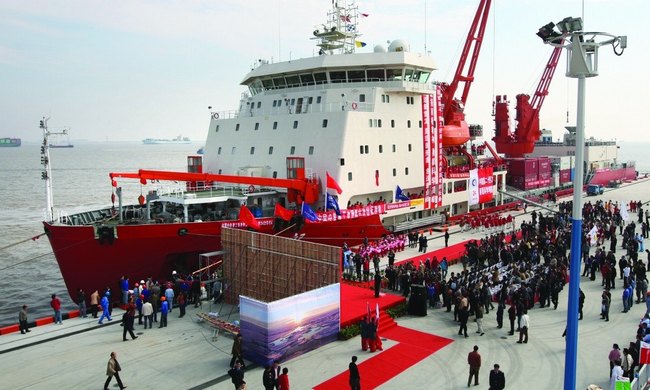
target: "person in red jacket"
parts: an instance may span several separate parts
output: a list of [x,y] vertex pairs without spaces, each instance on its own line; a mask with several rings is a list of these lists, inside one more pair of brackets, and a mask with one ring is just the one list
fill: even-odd
[[290,387],[288,373],[289,369],[285,367],[282,369],[282,373],[279,377],[278,380],[279,390],[290,390]]
[[56,294],[52,294],[51,297],[52,298],[50,304],[54,311],[54,321],[55,323],[62,324],[61,308],[61,303]]

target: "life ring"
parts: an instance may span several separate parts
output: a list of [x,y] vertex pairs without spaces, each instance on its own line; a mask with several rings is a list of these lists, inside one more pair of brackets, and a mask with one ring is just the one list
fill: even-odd
[[219,113],[216,112],[212,114],[212,118],[215,120],[219,119]]
[[358,106],[356,102],[353,102],[351,106],[353,110],[356,110]]
[[254,185],[249,185],[248,190],[248,192],[255,192],[255,188]]

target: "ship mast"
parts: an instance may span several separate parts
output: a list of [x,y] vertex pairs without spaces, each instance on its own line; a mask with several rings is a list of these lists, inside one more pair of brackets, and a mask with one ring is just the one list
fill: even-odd
[[41,163],[43,166],[43,170],[40,177],[45,181],[46,195],[46,206],[45,217],[48,222],[54,221],[53,197],[50,152],[49,135],[67,135],[67,130],[65,129],[61,132],[51,132],[48,128],[47,123],[50,118],[43,117],[39,126],[42,130],[43,134],[43,142],[41,148]]
[[[357,46],[357,42],[356,38],[360,36],[358,32],[358,8],[353,0],[348,1],[344,0],[332,1],[332,9],[328,13],[327,23],[315,27],[312,39],[320,40],[316,45],[320,47],[319,54],[322,55],[343,54],[354,53]],[[358,44],[366,45],[358,41]]]

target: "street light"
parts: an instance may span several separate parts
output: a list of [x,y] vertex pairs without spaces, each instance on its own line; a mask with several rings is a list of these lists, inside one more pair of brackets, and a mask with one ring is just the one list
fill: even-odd
[[[542,27],[537,35],[541,37],[545,43],[558,47],[564,47],[567,51],[567,66],[566,77],[578,78],[578,96],[577,103],[575,167],[570,262],[570,278],[568,300],[565,365],[564,380],[564,390],[575,390],[577,361],[578,311],[582,237],[582,189],[584,173],[584,128],[585,106],[585,78],[598,76],[598,50],[601,46],[612,45],[615,54],[621,56],[627,45],[627,38],[623,36],[616,36],[601,32],[583,32],[583,24],[581,18],[568,17],[554,25],[550,23]],[[559,33],[553,30],[554,26],[558,28]]]

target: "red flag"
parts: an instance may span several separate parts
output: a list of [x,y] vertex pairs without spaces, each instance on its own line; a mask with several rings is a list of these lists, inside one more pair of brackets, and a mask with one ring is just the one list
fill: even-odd
[[261,228],[260,227],[258,222],[249,209],[244,205],[242,205],[240,209],[239,216],[239,220],[243,222],[248,226],[257,229]]
[[274,216],[282,219],[286,221],[290,221],[294,214],[294,212],[283,207],[278,203],[275,204]]
[[650,343],[641,342],[640,348],[639,363],[641,365],[650,363]]
[[330,176],[328,172],[326,172],[326,177],[327,181],[326,186],[328,188],[335,189],[339,195],[342,193],[342,190],[336,181]]

